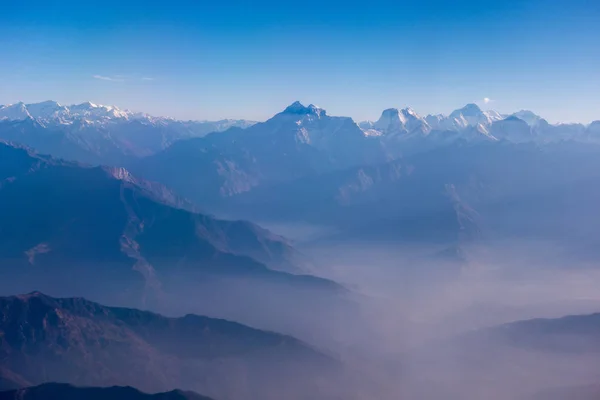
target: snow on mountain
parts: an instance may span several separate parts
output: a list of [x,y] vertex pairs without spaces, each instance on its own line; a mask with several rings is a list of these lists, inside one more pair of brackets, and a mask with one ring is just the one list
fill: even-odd
[[319,117],[326,115],[326,111],[312,104],[308,106],[304,106],[301,102],[295,101],[283,111],[280,115],[297,115],[302,116],[307,115],[311,115]]
[[434,115],[426,115],[425,120],[433,130],[443,130],[444,121],[448,118],[447,117],[441,114],[438,114]]
[[172,118],[156,117],[146,114],[88,102],[69,106],[62,105],[54,101],[45,101],[40,103],[29,104],[19,103],[0,107],[0,139],[20,143],[43,153],[51,154],[57,157],[93,164],[120,164],[128,157],[141,157],[156,153],[179,140],[204,136],[212,132],[227,130],[232,127],[247,128],[255,122],[242,120],[202,121],[180,121]]
[[119,108],[112,106],[97,105],[90,102],[86,102],[78,105],[74,105],[69,107],[70,112],[73,117],[83,119],[92,122],[101,122],[107,119],[111,120],[116,119],[128,120],[129,118],[134,116],[134,113],[127,110],[120,110]]
[[147,124],[161,126],[172,124],[197,125],[202,127],[203,135],[212,131],[221,131],[233,127],[240,127],[245,128],[253,125],[255,121],[229,119],[217,121],[179,121],[169,117],[155,117],[144,113],[123,110],[115,106],[100,105],[90,102],[66,106],[50,100],[38,103],[25,104],[21,102],[12,105],[0,106],[0,120],[11,121],[22,121],[28,118],[32,118],[46,126],[50,124],[70,125],[76,123],[101,127],[109,123],[122,123],[130,121],[137,121]]
[[431,131],[431,128],[424,118],[423,118],[410,108],[399,109],[395,108],[391,108],[383,111],[381,116],[378,121],[373,124],[371,129],[381,132],[381,136],[386,138],[395,137],[400,137],[415,133],[425,135]]
[[253,125],[246,134],[258,137],[270,136],[275,138],[279,141],[292,138],[295,143],[310,145],[318,149],[324,149],[330,147],[334,142],[341,141],[348,143],[353,139],[362,139],[364,134],[355,122],[349,117],[329,116],[325,110],[312,104],[305,106],[297,101],[267,121]]
[[523,143],[535,140],[535,136],[531,126],[525,122],[525,121],[514,116],[510,116],[502,120],[496,121],[491,125],[490,133],[496,140],[506,140],[515,143]]
[[69,116],[69,111],[68,107],[63,106],[58,103],[54,101],[43,101],[45,102],[30,104],[26,104],[25,106],[31,117],[37,119],[42,120],[46,120],[64,118]]
[[11,121],[18,120],[24,120],[32,117],[29,112],[25,104],[21,102],[14,104],[0,107],[0,120],[7,120]]
[[84,120],[89,123],[97,123],[116,119],[125,120],[138,115],[138,114],[112,106],[108,106],[98,105],[88,102],[76,105],[64,106],[54,101],[46,101],[38,103],[25,104],[21,102],[0,108],[0,119],[12,121],[21,121],[30,118],[40,121],[38,122],[72,123],[76,120]]
[[372,121],[362,121],[358,123],[358,124],[360,128],[365,130],[372,129],[374,125],[374,122]]
[[478,132],[485,135],[489,135],[489,128],[493,122],[502,120],[503,116],[499,113],[493,110],[487,111],[483,111],[475,104],[467,104],[465,107],[455,110],[448,116],[440,114],[434,115],[429,115],[424,119],[429,125],[432,130],[439,131],[461,131],[467,129],[476,133]]
[[501,115],[496,112],[483,111],[475,104],[471,103],[463,107],[452,112],[449,116],[451,123],[458,128],[475,127],[487,133],[487,128],[494,122],[502,119]]
[[516,117],[526,122],[529,126],[533,127],[537,126],[546,121],[543,118],[529,110],[520,110],[520,111],[513,113],[512,116]]
[[590,133],[596,134],[600,135],[600,120],[595,120],[597,121],[593,121],[589,126],[588,124],[587,131]]
[[506,116],[501,114],[498,112],[494,110],[488,110],[484,113],[487,113],[490,118],[494,121],[500,120],[505,118]]
[[[430,115],[423,117],[410,108],[387,108],[376,122],[367,121],[357,124],[349,117],[329,116],[325,110],[312,104],[306,106],[297,100],[267,121],[260,123],[242,120],[198,121],[182,121],[165,117],[155,117],[147,114],[89,102],[66,106],[53,101],[45,101],[40,103],[26,104],[22,102],[10,105],[0,106],[0,139],[17,141],[41,151],[85,162],[99,162],[83,154],[73,154],[73,150],[56,153],[57,149],[66,149],[65,142],[94,154],[100,160],[119,160],[121,156],[146,156],[166,148],[178,140],[199,137],[212,133],[228,131],[220,140],[239,139],[241,132],[229,128],[242,128],[253,138],[269,137],[270,143],[287,149],[299,145],[307,145],[321,151],[335,149],[336,159],[350,162],[357,151],[362,154],[365,146],[369,147],[374,155],[385,149],[390,155],[409,153],[407,146],[418,146],[425,141],[427,147],[444,145],[457,140],[494,140],[554,142],[567,140],[600,141],[598,123],[587,126],[579,124],[550,124],[544,119],[528,110],[521,110],[508,117],[492,110],[484,111],[475,104],[469,104],[446,115]],[[49,137],[45,132],[53,132]]]

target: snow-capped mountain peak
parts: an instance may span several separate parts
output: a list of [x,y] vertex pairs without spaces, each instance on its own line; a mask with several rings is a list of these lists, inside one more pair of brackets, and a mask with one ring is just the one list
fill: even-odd
[[326,115],[326,111],[319,107],[312,104],[305,106],[299,101],[296,101],[293,103],[284,110],[282,114],[295,115],[314,115],[319,116]]
[[501,120],[502,116],[496,111],[482,111],[480,107],[474,103],[470,103],[463,107],[452,112],[449,116],[449,122],[445,121],[446,128],[450,128],[454,125],[455,128],[459,128],[474,127],[483,132],[487,132],[489,126],[495,121]]
[[481,115],[484,113],[478,105],[473,103],[469,103],[463,107],[454,111],[450,114],[450,117],[455,118],[459,116],[459,115],[466,116],[476,116]]
[[69,112],[68,108],[59,104],[60,103],[53,101],[50,100],[38,103],[28,104],[27,103],[26,107],[31,116],[36,119],[41,120],[46,120],[54,118],[59,118],[63,117],[68,116]]
[[539,125],[544,119],[531,111],[527,110],[520,110],[520,111],[513,113],[512,116],[514,116],[524,121],[530,126],[534,127]]
[[0,107],[0,120],[24,120],[32,117],[28,111],[26,105],[22,102],[9,105]]
[[390,108],[383,111],[381,116],[378,121],[373,124],[371,130],[376,132],[366,132],[367,135],[373,135],[380,136],[384,135],[389,136],[403,135],[415,132],[423,134],[428,133],[431,129],[427,122],[411,108],[398,109],[396,108]]

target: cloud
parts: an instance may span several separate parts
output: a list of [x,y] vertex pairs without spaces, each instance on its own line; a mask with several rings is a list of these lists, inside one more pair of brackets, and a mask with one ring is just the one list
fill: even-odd
[[486,96],[483,100],[485,104],[487,104],[493,101],[493,100],[487,97]]
[[91,76],[95,79],[114,82],[122,82],[134,80],[149,81],[155,81],[157,78],[146,76],[141,77],[138,75],[113,75],[109,76],[101,75],[96,74],[96,75]]
[[93,78],[96,79],[108,81],[119,82],[123,82],[124,80],[122,76],[117,76],[113,77],[98,75],[93,75]]

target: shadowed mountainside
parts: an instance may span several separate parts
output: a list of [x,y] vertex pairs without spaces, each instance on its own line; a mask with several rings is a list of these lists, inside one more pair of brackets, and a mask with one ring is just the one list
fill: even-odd
[[131,387],[120,387],[116,386],[103,388],[99,387],[78,387],[67,384],[55,383],[47,383],[41,385],[15,390],[0,392],[0,400],[211,400],[210,398],[191,392],[185,392],[177,390],[167,392],[152,394],[147,394],[139,391]]
[[31,294],[0,298],[0,360],[2,381],[6,389],[50,382],[65,382],[87,386],[130,385],[145,391],[164,391],[174,387],[187,388],[224,398],[241,398],[256,398],[266,382],[276,379],[281,389],[311,385],[307,379],[319,371],[334,370],[336,362],[292,337],[255,329],[233,322],[192,315],[179,318],[169,318],[153,313],[132,309],[107,307],[79,298],[53,298],[35,291]]
[[[224,221],[176,207],[178,199],[160,185],[138,180],[123,169],[82,166],[31,154],[23,149],[0,143],[0,289],[10,293],[38,290],[57,296],[83,296],[105,303],[150,308],[163,312],[191,312],[237,320],[257,326],[288,332],[281,324],[295,324],[309,329],[303,318],[279,318],[284,315],[313,319],[318,313],[336,313],[328,305],[346,291],[334,282],[308,275],[295,275],[274,269],[301,270],[295,261],[299,255],[285,240],[251,223],[240,221]],[[311,302],[320,305],[319,312],[309,311]]]

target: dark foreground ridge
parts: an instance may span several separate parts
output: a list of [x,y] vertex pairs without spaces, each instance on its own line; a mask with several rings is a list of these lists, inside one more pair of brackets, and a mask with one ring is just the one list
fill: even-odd
[[8,391],[0,392],[0,400],[212,400],[208,397],[202,396],[192,392],[187,392],[176,390],[161,393],[151,394],[147,394],[131,387],[124,387],[116,386],[103,388],[97,387],[76,387],[68,384],[56,383],[47,383],[38,386]]
[[66,382],[79,386],[132,386],[149,393],[181,388],[190,389],[219,398],[227,398],[232,395],[246,394],[245,398],[259,398],[263,386],[276,379],[281,386],[309,384],[315,377],[319,368],[332,368],[335,363],[331,359],[292,337],[251,328],[234,322],[193,315],[177,318],[169,318],[149,312],[132,309],[107,307],[79,298],[53,298],[37,292],[30,294],[0,298],[0,390],[15,389],[50,382]]

